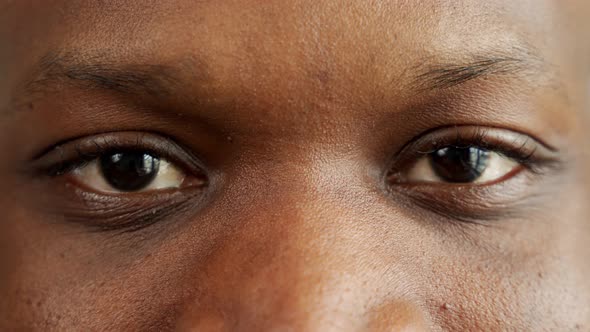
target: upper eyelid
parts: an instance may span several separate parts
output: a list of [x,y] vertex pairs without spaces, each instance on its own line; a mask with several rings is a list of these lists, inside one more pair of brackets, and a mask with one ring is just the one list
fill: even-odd
[[79,167],[105,153],[119,149],[139,149],[148,151],[188,171],[200,174],[209,173],[201,159],[188,150],[169,138],[158,134],[130,131],[132,132],[117,132],[93,135],[69,140],[58,144],[45,152],[41,155],[36,157],[33,168],[37,170],[42,174],[57,175],[55,171],[62,168],[70,171],[72,167]]
[[418,155],[425,156],[438,149],[462,142],[468,143],[474,147],[486,145],[488,149],[513,159],[519,162],[531,170],[536,172],[542,166],[558,166],[562,164],[560,153],[557,149],[551,147],[529,135],[511,130],[502,128],[471,125],[460,125],[435,128],[427,131],[415,137],[403,146],[393,157],[384,175],[385,179],[401,171],[415,162]]
[[[425,154],[433,152],[438,148],[445,146],[451,146],[464,147],[466,146],[457,144],[465,142],[476,144],[481,147],[488,148],[492,150],[505,147],[508,145],[512,145],[513,150],[521,150],[528,145],[532,145],[539,149],[545,150],[549,154],[557,153],[558,150],[534,138],[529,135],[501,128],[485,127],[466,125],[460,126],[444,127],[432,129],[415,137],[402,147],[396,155],[401,154],[408,150],[415,150]],[[510,144],[507,139],[501,142],[502,146],[498,146],[501,140],[493,138],[494,134],[497,136],[511,136],[513,139]],[[429,150],[422,150],[416,148],[430,144]],[[424,139],[430,139],[425,145]],[[452,136],[447,136],[451,133],[455,134]],[[493,142],[494,139],[499,142]],[[444,140],[444,143],[439,143]]]
[[[526,156],[515,155],[524,152],[524,148],[528,142],[528,138],[527,137],[525,141],[517,147],[512,148],[500,147],[484,140],[474,140],[466,144],[459,144],[456,142],[444,144],[440,146],[434,146],[427,150],[420,150],[416,152],[420,154],[427,155],[434,153],[443,147],[462,148],[470,148],[472,147],[485,149],[499,154],[509,158],[521,160],[527,160],[535,154],[536,148],[528,149]],[[461,140],[469,141],[467,139],[461,138]]]
[[466,129],[475,132],[474,136],[481,138],[485,138],[491,136],[490,134],[495,132],[510,133],[514,136],[517,136],[533,142],[552,152],[559,152],[558,148],[549,144],[541,139],[531,134],[512,129],[505,128],[494,126],[485,126],[474,124],[460,124],[462,125],[443,126],[430,129],[415,136],[406,145],[419,140],[422,137],[424,137],[434,133],[446,131],[454,131],[457,138],[465,138],[465,134],[461,132]]

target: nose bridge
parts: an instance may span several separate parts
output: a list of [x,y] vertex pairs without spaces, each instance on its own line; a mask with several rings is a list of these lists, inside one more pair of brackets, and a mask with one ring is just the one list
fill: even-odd
[[[209,265],[210,274],[216,276],[211,282],[210,290],[215,293],[215,307],[222,308],[221,320],[241,330],[314,331],[363,331],[373,324],[374,317],[382,321],[383,315],[390,317],[394,308],[406,306],[405,311],[418,312],[405,304],[388,306],[386,312],[375,316],[376,308],[383,305],[383,297],[379,292],[396,293],[398,286],[407,291],[406,285],[384,284],[390,278],[387,274],[395,270],[395,266],[381,264],[373,249],[373,241],[379,221],[367,219],[366,211],[374,204],[381,204],[365,180],[358,176],[358,165],[341,161],[339,163],[321,164],[288,172],[281,168],[283,175],[275,178],[263,193],[258,193],[247,205],[259,207],[241,209],[237,230],[232,238]],[[407,315],[397,319],[397,323],[406,324]],[[421,321],[418,314],[411,317],[410,321]],[[397,278],[396,284],[403,283],[403,278]],[[324,168],[340,167],[337,171]],[[296,178],[286,177],[287,173]]]
[[[319,179],[312,174],[321,170],[315,169],[298,178],[298,185],[287,193],[283,191],[268,198],[272,210],[260,211],[253,216],[253,227],[266,227],[268,241],[251,263],[251,276],[240,290],[242,298],[240,309],[248,317],[257,317],[261,311],[268,310],[267,321],[270,329],[284,330],[289,328],[308,331],[362,331],[364,310],[371,298],[362,285],[370,284],[368,274],[358,274],[359,252],[364,251],[359,230],[354,227],[354,212],[335,180]],[[247,304],[252,302],[262,304],[254,309]],[[266,220],[267,226],[259,225]],[[329,195],[325,191],[332,191]]]

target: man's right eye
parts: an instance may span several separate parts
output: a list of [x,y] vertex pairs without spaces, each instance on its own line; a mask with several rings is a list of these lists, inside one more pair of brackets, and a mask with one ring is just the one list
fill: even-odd
[[53,174],[64,177],[74,184],[80,186],[82,190],[87,190],[98,194],[113,195],[129,195],[135,193],[147,194],[160,191],[180,190],[190,187],[204,186],[207,182],[202,168],[192,155],[169,139],[153,134],[130,132],[111,133],[83,138],[58,146],[48,153],[47,159]]
[[107,153],[73,170],[71,176],[78,182],[94,191],[108,193],[116,193],[145,192],[155,190],[173,189],[198,184],[182,168],[167,160],[162,158],[155,154],[147,151],[134,151],[130,150]]
[[209,174],[199,159],[187,149],[168,138],[157,134],[141,132],[114,132],[73,139],[59,144],[44,152],[34,163],[33,167],[43,181],[43,189],[52,193],[45,196],[51,198],[50,208],[58,212],[60,218],[100,230],[138,230],[160,221],[173,219],[191,211],[196,211],[203,206],[209,184]]

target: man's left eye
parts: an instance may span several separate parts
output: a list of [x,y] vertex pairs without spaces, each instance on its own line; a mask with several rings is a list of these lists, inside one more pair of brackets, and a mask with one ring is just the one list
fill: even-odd
[[423,156],[411,167],[402,176],[405,182],[419,183],[430,182],[437,182],[461,184],[477,183],[482,184],[495,182],[519,171],[522,167],[519,162],[505,156],[500,153],[473,146],[469,147],[465,147],[450,146],[435,150]]

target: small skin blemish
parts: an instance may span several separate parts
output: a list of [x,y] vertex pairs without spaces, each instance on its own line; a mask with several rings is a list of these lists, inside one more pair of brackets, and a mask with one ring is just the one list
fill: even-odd
[[449,311],[453,309],[453,306],[451,304],[447,303],[443,303],[441,306],[441,310],[444,311]]
[[326,84],[330,81],[330,74],[328,71],[324,70],[320,70],[316,72],[314,76],[320,83],[325,85]]
[[318,73],[318,80],[323,83],[325,84],[328,83],[329,79],[329,73],[326,71],[322,71]]

